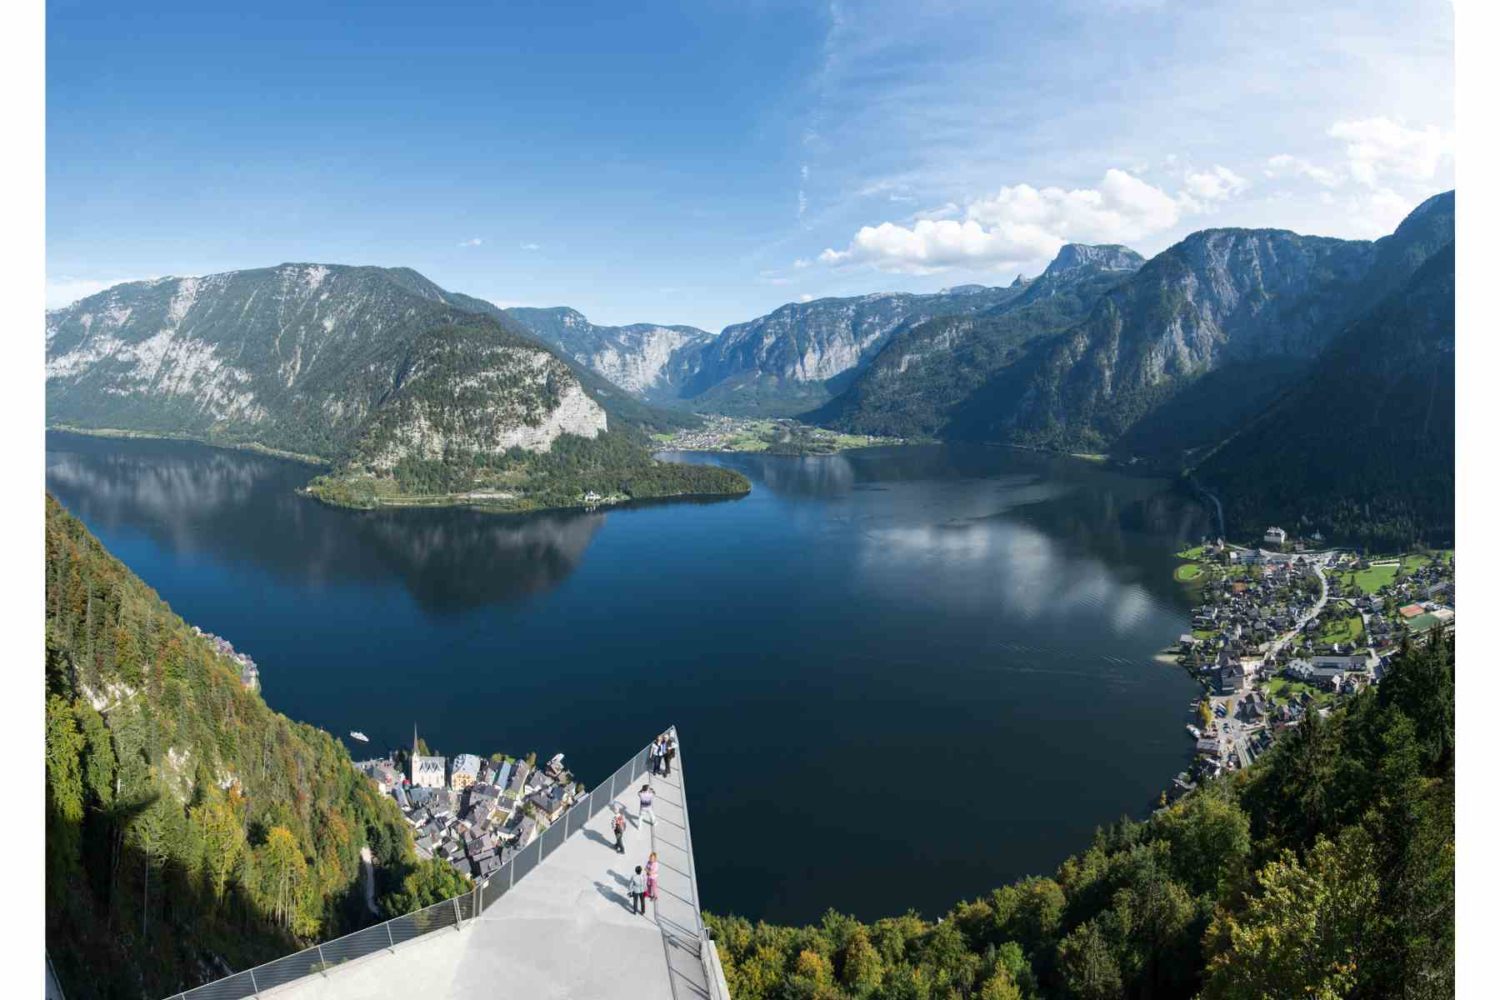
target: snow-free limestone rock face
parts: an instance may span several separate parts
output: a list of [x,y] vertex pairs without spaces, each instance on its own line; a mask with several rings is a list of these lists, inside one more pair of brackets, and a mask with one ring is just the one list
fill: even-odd
[[689,326],[668,326],[646,323],[623,326],[604,326],[593,324],[582,314],[572,308],[518,308],[507,309],[507,314],[548,345],[616,385],[645,399],[671,398],[674,394],[674,381],[684,365],[682,360],[713,339],[712,333]]
[[225,443],[249,443],[333,460],[358,452],[383,469],[411,456],[435,461],[454,449],[491,455],[512,448],[544,452],[563,433],[593,438],[607,429],[607,416],[564,363],[507,324],[497,308],[443,290],[412,270],[287,263],[280,267],[123,284],[46,315],[48,423],[52,424],[184,435]]

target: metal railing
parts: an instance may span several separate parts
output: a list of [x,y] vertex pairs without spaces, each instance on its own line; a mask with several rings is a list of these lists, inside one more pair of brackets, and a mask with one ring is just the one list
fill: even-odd
[[615,800],[617,795],[631,790],[634,780],[650,770],[650,743],[605,781],[578,799],[563,815],[470,892],[229,976],[172,996],[169,1000],[243,1000],[310,975],[323,974],[339,966],[450,927],[457,929],[484,911]]

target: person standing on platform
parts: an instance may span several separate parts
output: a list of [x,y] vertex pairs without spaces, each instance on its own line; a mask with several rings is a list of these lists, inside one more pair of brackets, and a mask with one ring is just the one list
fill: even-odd
[[647,889],[646,880],[642,877],[642,866],[636,866],[635,873],[630,880],[628,888],[631,899],[632,912],[638,915],[645,915],[646,911],[645,901]]
[[652,852],[649,856],[646,866],[646,895],[653,903],[657,902],[658,894],[659,863],[656,852]]
[[665,740],[663,756],[664,772],[665,776],[670,776],[671,772],[672,763],[677,753],[677,742],[674,736],[668,735]]
[[639,819],[643,823],[648,821],[655,825],[655,817],[653,808],[654,798],[654,792],[649,784],[643,784],[639,793]]

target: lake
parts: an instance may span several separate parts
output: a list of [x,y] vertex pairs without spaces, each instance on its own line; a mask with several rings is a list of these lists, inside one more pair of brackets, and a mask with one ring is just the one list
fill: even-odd
[[47,488],[188,621],[221,635],[259,662],[265,699],[277,710],[340,735],[362,729],[373,744],[350,744],[357,758],[410,740],[413,723],[438,752],[564,753],[582,781],[599,780],[671,722],[681,733],[700,887],[705,908],[776,921],[814,921],[830,906],[869,920],[915,907],[930,916],[1024,874],[1048,874],[1103,822],[1145,813],[1192,752],[1184,727],[1197,686],[1180,670],[1152,658],[1188,627],[1190,598],[1171,578],[1174,551],[1210,530],[1206,512],[1161,481],[1123,475],[1084,461],[999,448],[930,446],[860,450],[835,456],[679,455],[739,469],[754,485],[746,498],[520,516],[457,510],[344,512],[294,494],[314,470],[282,460],[176,442],[110,440],[48,434]]

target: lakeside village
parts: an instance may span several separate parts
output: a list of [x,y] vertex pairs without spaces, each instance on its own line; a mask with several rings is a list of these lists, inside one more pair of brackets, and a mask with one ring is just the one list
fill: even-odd
[[1455,560],[1453,550],[1415,552],[1392,557],[1369,557],[1341,550],[1311,550],[1323,539],[1292,540],[1282,528],[1271,527],[1256,547],[1231,546],[1220,539],[1183,551],[1175,579],[1197,590],[1200,602],[1193,612],[1192,633],[1182,635],[1173,653],[1177,661],[1205,686],[1205,696],[1196,703],[1199,724],[1186,727],[1197,743],[1193,768],[1178,775],[1163,801],[1182,796],[1204,778],[1247,766],[1280,734],[1314,711],[1327,715],[1333,702],[1379,682],[1389,661],[1406,640],[1418,644],[1452,633],[1455,626]]
[[802,423],[790,418],[743,418],[704,414],[702,427],[680,429],[672,433],[653,434],[656,447],[664,450],[714,452],[757,452],[786,455],[827,455],[848,449],[907,443],[901,438],[844,433]]
[[383,794],[393,797],[412,829],[418,856],[443,860],[459,873],[482,881],[561,817],[585,791],[564,766],[561,752],[538,768],[535,753],[521,760],[498,753],[487,759],[466,752],[450,758],[423,753],[414,729],[412,750],[398,752],[389,757],[356,762],[355,767],[373,780]]

